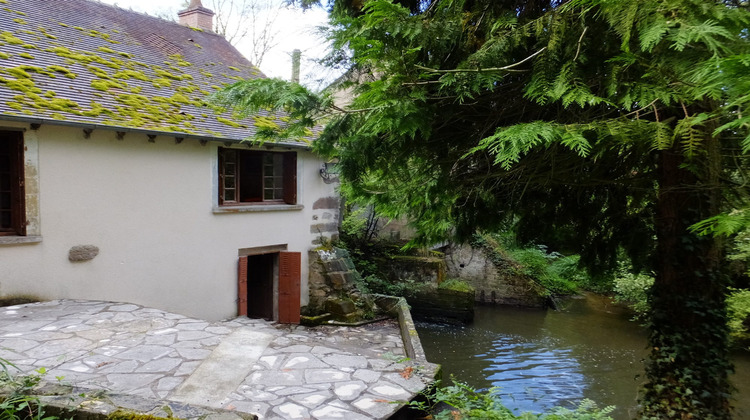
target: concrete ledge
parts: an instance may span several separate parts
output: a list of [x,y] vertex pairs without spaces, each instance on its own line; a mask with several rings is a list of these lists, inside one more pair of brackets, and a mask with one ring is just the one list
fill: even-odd
[[376,294],[373,296],[377,305],[383,310],[391,316],[398,317],[400,330],[406,355],[410,358],[421,363],[426,363],[436,367],[436,374],[439,369],[439,365],[433,364],[427,361],[426,357],[407,303],[404,298],[399,297]]
[[261,205],[248,205],[215,207],[211,210],[215,214],[227,214],[253,212],[267,212],[290,211],[298,211],[304,209],[304,205],[298,204],[299,205],[277,204],[263,204]]
[[42,242],[42,236],[0,236],[0,246],[5,245],[27,244],[40,243]]
[[62,418],[69,418],[77,420],[109,420],[113,417],[138,419],[144,416],[151,416],[151,420],[167,419],[204,420],[258,420],[257,416],[253,414],[204,407],[163,400],[148,399],[137,396],[106,392],[69,386],[54,385],[46,384],[34,390],[44,407],[47,415],[56,415]]

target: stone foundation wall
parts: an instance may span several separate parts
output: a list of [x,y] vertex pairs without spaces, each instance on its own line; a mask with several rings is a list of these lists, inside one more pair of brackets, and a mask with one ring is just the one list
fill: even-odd
[[378,266],[384,273],[389,281],[393,282],[397,282],[409,279],[413,280],[419,283],[431,284],[438,285],[444,281],[446,277],[446,265],[443,258],[433,257],[405,256],[398,256],[386,260],[378,261]]
[[474,248],[468,245],[451,245],[445,249],[445,261],[448,278],[457,278],[467,282],[475,288],[475,300],[479,302],[532,307],[542,307],[546,305],[547,300],[544,288],[528,277],[514,272],[514,263],[509,261],[506,267],[499,267],[486,255],[485,250]]
[[328,298],[348,295],[355,291],[355,284],[362,278],[350,259],[348,251],[337,248],[329,250],[309,250],[310,267],[309,272],[309,302],[305,312],[309,314],[318,314],[326,311],[326,302]]

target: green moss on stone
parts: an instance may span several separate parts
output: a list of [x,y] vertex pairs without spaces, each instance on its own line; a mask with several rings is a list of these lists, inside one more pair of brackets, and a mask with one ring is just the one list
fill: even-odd
[[88,110],[81,112],[82,115],[90,117],[97,117],[104,113],[108,111],[100,104],[92,101],[91,104],[91,108]]
[[15,37],[11,32],[7,31],[4,31],[0,33],[0,40],[12,45],[23,45],[24,41],[19,38]]
[[96,66],[92,65],[86,65],[85,67],[92,73],[96,76],[102,79],[110,79],[109,74],[104,70]]
[[177,75],[164,70],[157,67],[154,68],[154,73],[163,78],[165,78],[175,80],[182,80],[183,78],[181,75]]
[[174,102],[185,104],[189,104],[191,103],[190,99],[178,92],[179,93],[176,93],[171,97]]
[[143,81],[150,81],[147,75],[140,71],[128,69],[127,70],[123,70],[116,73],[112,75],[112,77],[122,79],[128,79],[132,78]]
[[264,130],[276,130],[280,129],[280,125],[276,122],[274,118],[270,117],[262,116],[254,117],[254,121],[253,125],[258,128]]
[[52,98],[56,96],[56,94],[55,92],[50,90],[50,91],[45,92],[44,96],[50,98]]
[[97,90],[103,91],[107,91],[112,88],[121,89],[125,89],[126,85],[112,80],[96,79],[91,82],[91,87]]
[[24,52],[22,53],[20,53],[19,56],[28,59],[34,59],[34,55],[33,57],[31,54]]
[[11,56],[11,54],[3,52],[0,51],[0,59],[9,59]]
[[177,91],[185,93],[193,93],[198,88],[195,86],[181,86],[177,88]]
[[240,69],[234,66],[229,66],[228,68],[231,70],[237,71],[237,72],[241,71]]
[[147,414],[137,413],[129,411],[119,410],[109,414],[107,417],[108,420],[180,420],[171,416],[171,408],[168,413],[168,417],[158,417],[153,415]]
[[154,87],[159,88],[166,87],[170,87],[172,82],[168,79],[162,78],[157,78],[152,80],[152,83]]
[[71,71],[67,68],[62,66],[54,65],[49,65],[51,66],[47,66],[47,70],[62,74],[66,77],[71,79],[75,79],[76,78],[76,74]]
[[8,101],[10,102],[6,102],[6,105],[13,109],[20,111],[24,108],[23,107],[21,103],[12,101]]
[[35,86],[35,84],[33,80],[29,78],[13,79],[7,79],[0,76],[0,84],[5,84],[9,89],[21,92],[41,93],[41,89]]
[[24,20],[25,19],[18,18],[13,19],[14,22],[22,25],[26,25],[29,23]]
[[217,121],[223,124],[236,128],[245,128],[247,127],[243,125],[236,122],[220,116],[218,118],[217,116]]

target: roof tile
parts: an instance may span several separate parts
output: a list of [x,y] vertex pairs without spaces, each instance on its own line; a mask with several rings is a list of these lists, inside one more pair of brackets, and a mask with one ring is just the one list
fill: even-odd
[[283,125],[282,116],[265,113],[241,120],[215,111],[204,102],[207,95],[240,79],[266,77],[221,36],[143,14],[88,0],[56,0],[53,7],[49,0],[0,0],[0,117],[39,121],[56,120],[71,124],[98,125],[231,141],[238,141],[253,135],[256,125],[268,124],[269,119]]

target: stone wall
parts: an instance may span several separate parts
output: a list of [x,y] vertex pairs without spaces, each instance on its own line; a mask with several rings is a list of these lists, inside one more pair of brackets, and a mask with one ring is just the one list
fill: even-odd
[[341,202],[338,196],[329,196],[317,199],[313,204],[312,208],[313,212],[312,218],[312,222],[310,226],[310,233],[316,236],[311,243],[314,245],[320,245],[324,243],[337,240],[339,236],[340,208]]
[[488,257],[485,250],[474,248],[468,245],[451,245],[445,248],[445,261],[448,278],[456,278],[464,281],[475,287],[475,298],[477,302],[533,307],[542,307],[546,305],[547,299],[545,289],[532,279],[518,272],[518,264],[508,260],[499,266]]
[[326,312],[326,302],[330,299],[358,293],[355,284],[362,279],[349,257],[348,251],[338,248],[327,250],[309,250],[310,269],[309,286],[309,303],[305,309],[306,314],[313,315]]
[[396,282],[407,280],[413,280],[420,283],[439,285],[446,277],[446,266],[443,258],[435,257],[405,256],[398,256],[378,261],[378,267],[386,276],[389,281]]

